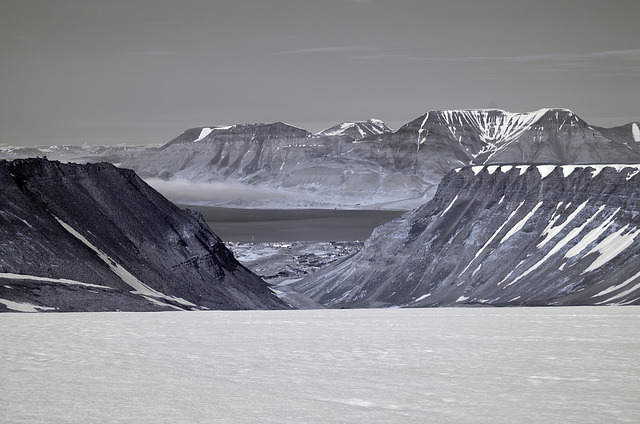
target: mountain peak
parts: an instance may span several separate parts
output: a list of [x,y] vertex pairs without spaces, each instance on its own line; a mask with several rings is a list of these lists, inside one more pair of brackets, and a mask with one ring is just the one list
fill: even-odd
[[355,140],[374,135],[380,135],[380,134],[392,132],[393,130],[382,121],[378,119],[373,118],[365,121],[345,122],[323,130],[317,133],[316,135],[327,136],[347,136]]
[[272,123],[262,123],[244,124],[222,125],[190,128],[168,143],[164,146],[194,142],[207,142],[219,139],[239,139],[243,138],[264,139],[291,138],[303,138],[312,137],[311,133],[303,129],[281,122],[274,122]]

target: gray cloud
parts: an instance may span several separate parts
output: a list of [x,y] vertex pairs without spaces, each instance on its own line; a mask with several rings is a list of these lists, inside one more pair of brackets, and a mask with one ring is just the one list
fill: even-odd
[[364,52],[368,52],[380,50],[380,47],[375,45],[349,45],[345,46],[334,46],[326,47],[308,48],[293,50],[283,51],[276,53],[279,55],[308,54],[321,53],[335,53]]
[[407,57],[408,59],[415,60],[453,62],[467,62],[490,61],[517,62],[561,61],[569,61],[590,60],[604,58],[624,59],[633,61],[640,60],[640,49],[633,49],[631,50],[616,50],[581,53],[559,53],[528,55],[506,56],[475,56],[453,57]]

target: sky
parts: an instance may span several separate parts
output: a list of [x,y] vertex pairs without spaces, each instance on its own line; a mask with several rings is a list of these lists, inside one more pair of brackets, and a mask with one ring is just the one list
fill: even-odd
[[163,144],[190,127],[281,121],[316,132],[341,122],[379,118],[395,129],[432,109],[499,108],[514,112],[527,112],[546,107],[567,107],[594,126],[614,126],[640,120],[640,0],[596,0],[228,0],[0,0],[0,145],[97,144]]

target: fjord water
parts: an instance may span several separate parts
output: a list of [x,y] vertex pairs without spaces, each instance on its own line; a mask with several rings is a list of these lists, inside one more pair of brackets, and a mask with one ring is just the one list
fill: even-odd
[[2,314],[0,329],[0,422],[23,423],[54,422],[79,423],[98,422],[307,423],[519,423],[587,423],[636,422],[640,421],[640,338],[640,308],[627,307],[501,308],[459,308],[425,309],[123,313]]
[[403,214],[406,211],[392,210],[356,210],[334,209],[241,209],[191,205],[185,207],[202,213],[207,223],[223,241],[246,242],[331,241],[351,241],[356,240],[363,241],[370,236],[374,228]]

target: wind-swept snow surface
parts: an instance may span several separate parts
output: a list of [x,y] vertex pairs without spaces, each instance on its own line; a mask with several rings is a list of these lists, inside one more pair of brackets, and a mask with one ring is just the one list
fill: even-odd
[[0,328],[0,376],[0,423],[62,423],[111,422],[263,424],[300,423],[326,424],[401,423],[596,423],[639,422],[640,410],[637,393],[640,376],[638,338],[640,319],[636,308],[579,307],[573,308],[464,308],[355,310],[193,312],[60,314],[44,316],[33,314],[4,314]]

